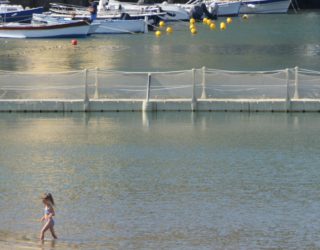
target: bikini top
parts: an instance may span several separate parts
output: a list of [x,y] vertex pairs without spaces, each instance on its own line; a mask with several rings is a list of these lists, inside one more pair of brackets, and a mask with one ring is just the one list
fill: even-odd
[[45,206],[44,213],[45,215],[49,215],[50,213],[50,208],[46,207]]

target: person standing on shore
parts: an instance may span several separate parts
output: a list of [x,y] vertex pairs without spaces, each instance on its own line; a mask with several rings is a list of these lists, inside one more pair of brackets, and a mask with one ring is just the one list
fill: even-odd
[[96,20],[97,16],[97,13],[98,3],[93,0],[89,0],[89,2],[90,6],[89,6],[88,10],[90,13],[90,20],[91,22],[95,20]]
[[50,229],[50,231],[54,239],[57,239],[57,237],[54,230],[54,223],[53,216],[55,216],[55,212],[53,207],[54,205],[54,201],[52,195],[49,193],[45,193],[42,197],[42,201],[45,206],[44,211],[44,216],[39,220],[42,222],[44,221],[45,223],[41,231],[40,236],[40,240],[44,241],[44,235],[47,230]]

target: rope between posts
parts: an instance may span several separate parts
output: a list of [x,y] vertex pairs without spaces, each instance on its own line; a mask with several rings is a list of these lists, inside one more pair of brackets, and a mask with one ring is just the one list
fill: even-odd
[[313,74],[320,75],[320,71],[317,71],[305,69],[299,68],[298,72],[300,73]]
[[[99,74],[102,73],[108,74],[109,73],[116,73],[126,75],[138,75],[149,74],[149,73],[153,75],[170,74],[187,73],[191,72],[190,71],[190,70],[172,71],[156,72],[137,72],[121,71],[113,70],[103,69],[99,69]],[[94,72],[96,71],[94,70],[93,70]],[[91,71],[90,69],[89,71]]]
[[[245,85],[239,84],[223,84],[225,85],[219,84],[213,84],[209,85],[210,84],[206,85],[206,88],[211,88],[219,86],[222,87],[251,87],[255,86],[260,88],[263,87],[286,87],[286,85],[282,84],[281,85],[275,84],[260,84],[262,85],[254,84],[256,85],[250,84],[243,84]],[[213,85],[212,86],[212,87],[209,86]]]
[[282,70],[265,71],[231,71],[216,69],[206,69],[206,73],[217,73],[215,72],[222,74],[220,73],[233,74],[272,74],[286,72],[286,69]]
[[67,90],[78,89],[82,89],[85,87],[82,85],[76,85],[78,86],[70,87],[66,87],[60,86],[62,87],[46,87],[28,88],[21,88],[9,87],[5,86],[1,87],[1,90],[8,91],[26,91],[43,90]]
[[0,74],[18,75],[53,75],[53,76],[57,74],[61,75],[66,74],[72,74],[83,73],[83,70],[73,71],[69,71],[51,72],[43,72],[45,71],[33,72],[14,71],[10,71],[0,70]]

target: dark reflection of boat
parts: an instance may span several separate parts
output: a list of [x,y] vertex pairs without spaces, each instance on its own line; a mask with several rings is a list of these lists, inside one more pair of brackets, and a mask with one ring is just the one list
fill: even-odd
[[85,21],[73,21],[73,22],[57,24],[32,24],[10,23],[0,25],[0,37],[7,38],[47,38],[70,37],[80,37],[87,36],[90,30],[91,24]]
[[25,9],[20,5],[12,5],[7,1],[0,1],[0,21],[3,22],[30,22],[32,18],[32,15],[36,13],[40,14],[44,11],[44,7],[40,7],[29,9]]

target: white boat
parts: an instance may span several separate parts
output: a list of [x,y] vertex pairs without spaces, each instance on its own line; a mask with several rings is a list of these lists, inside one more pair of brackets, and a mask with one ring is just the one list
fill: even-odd
[[149,30],[144,20],[143,19],[123,20],[119,19],[117,20],[98,20],[93,22],[94,24],[97,23],[99,24],[98,28],[95,30],[94,34],[128,34],[137,33],[145,33]]
[[[151,28],[158,24],[159,21],[163,19],[166,14],[165,12],[160,12],[160,8],[153,8],[148,11],[125,11],[121,5],[113,5],[111,6],[103,6],[103,8],[98,8],[97,19],[95,19],[99,21],[110,20],[148,20],[149,28]],[[60,4],[56,4],[50,3],[51,7],[50,9],[52,17],[59,17],[64,18],[69,17],[73,17],[73,19],[81,20],[90,18],[90,14],[86,8],[79,6]],[[136,22],[136,24],[141,23],[141,22]]]
[[[147,32],[148,27],[144,19],[139,19],[127,20],[123,19],[107,19],[103,20],[97,20],[93,21],[90,25],[91,27],[88,34],[114,34],[143,33]],[[76,22],[70,18],[66,17],[60,17],[52,16],[49,12],[44,14],[37,14],[33,15],[33,23],[59,24],[63,23]]]
[[116,0],[100,0],[98,8],[98,15],[103,12],[107,10],[121,9],[121,10],[130,14],[133,13],[164,13],[163,20],[170,21],[185,20],[189,20],[190,16],[188,11],[187,11],[182,7],[178,5],[174,4],[168,4],[165,2],[161,4],[156,4],[152,5],[146,4],[137,4],[129,2],[120,2]]
[[[203,17],[216,16],[236,16],[239,14],[241,3],[240,1],[212,1],[192,0],[185,4],[170,4],[165,1],[160,4],[152,5],[145,5],[122,2],[112,0],[107,3],[108,8],[113,8],[110,6],[117,6],[121,5],[124,10],[133,11],[146,11],[151,8],[160,8],[163,12],[167,13],[163,19],[167,21],[188,20],[190,19],[194,12],[202,12],[200,13],[196,13],[197,17],[203,15]],[[218,5],[217,12],[212,8],[216,4]],[[103,7],[103,3],[107,0],[100,0],[100,3]]]
[[241,1],[235,1],[213,0],[215,1],[210,0],[206,1],[198,0],[191,0],[185,4],[181,4],[181,7],[188,9],[189,13],[195,5],[199,5],[204,2],[209,12],[212,13],[211,9],[213,5],[217,4],[218,6],[217,16],[238,16],[239,14],[240,9],[241,5]]
[[238,16],[240,11],[241,5],[241,1],[217,1],[218,7],[219,5],[218,12],[218,16]]
[[90,25],[87,21],[76,21],[74,22],[65,23],[57,24],[36,24],[8,23],[0,25],[0,37],[5,38],[49,38],[72,37],[81,37],[89,35]]
[[8,3],[10,2],[6,1],[0,1],[0,22],[30,22],[32,18],[32,14],[37,13],[42,13],[44,9],[43,7],[39,7],[30,9],[28,8],[24,9],[21,5],[13,5]]
[[291,0],[247,0],[242,2],[240,10],[240,14],[262,14],[281,13],[287,13],[289,7],[291,3]]

